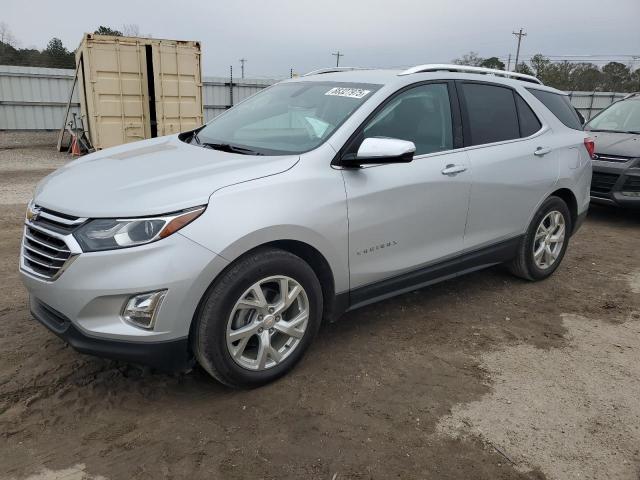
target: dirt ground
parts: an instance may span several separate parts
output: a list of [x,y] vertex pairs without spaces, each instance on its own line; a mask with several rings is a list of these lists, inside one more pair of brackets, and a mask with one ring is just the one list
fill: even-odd
[[380,479],[640,479],[640,214],[593,207],[583,228],[572,240],[564,263],[552,278],[537,284],[514,279],[501,268],[493,268],[392,299],[346,315],[340,322],[324,326],[304,361],[283,380],[253,391],[233,391],[219,385],[199,369],[185,375],[172,376],[78,354],[29,317],[26,292],[19,280],[17,265],[24,207],[37,180],[68,159],[54,151],[45,137],[39,145],[26,136],[0,134],[0,268],[3,278],[0,298],[0,479],[155,479],[159,478]]

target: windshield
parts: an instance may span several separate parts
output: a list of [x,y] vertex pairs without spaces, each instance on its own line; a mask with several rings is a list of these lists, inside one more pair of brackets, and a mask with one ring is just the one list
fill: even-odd
[[325,141],[338,127],[378,89],[381,85],[329,82],[296,82],[275,85],[246,100],[206,125],[198,132],[194,142],[211,147],[239,153],[271,155],[298,154],[314,149]]
[[640,133],[640,100],[633,99],[619,102],[614,104],[595,117],[585,126],[585,130],[611,131],[629,133]]

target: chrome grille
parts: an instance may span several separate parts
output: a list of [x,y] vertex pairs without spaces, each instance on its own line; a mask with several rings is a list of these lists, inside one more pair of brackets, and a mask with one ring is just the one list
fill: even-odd
[[71,262],[80,251],[71,234],[77,227],[86,221],[86,219],[58,213],[50,210],[37,207],[38,213],[36,218],[26,222],[22,245],[21,268],[29,273],[47,280],[55,280]]
[[37,218],[31,224],[39,226],[51,231],[62,234],[68,234],[72,232],[80,225],[86,221],[86,219],[72,216],[52,211],[48,209],[40,207],[36,207],[39,211]]
[[621,163],[625,163],[634,157],[616,155],[602,154],[596,153],[592,159],[607,162]]

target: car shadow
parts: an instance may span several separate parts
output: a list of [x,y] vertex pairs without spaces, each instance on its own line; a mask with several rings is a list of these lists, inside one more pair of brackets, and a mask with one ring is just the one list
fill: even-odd
[[621,227],[633,227],[640,226],[640,209],[625,209],[617,207],[597,204],[592,203],[589,208],[588,219],[589,222],[599,223],[614,224]]

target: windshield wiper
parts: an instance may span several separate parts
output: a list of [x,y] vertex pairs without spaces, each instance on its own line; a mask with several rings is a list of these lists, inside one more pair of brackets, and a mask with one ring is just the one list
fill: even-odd
[[247,155],[264,155],[264,154],[251,149],[234,145],[222,143],[202,143],[203,146],[216,150]]
[[621,130],[601,129],[590,129],[585,131],[596,132],[616,133],[635,134],[640,134],[640,131],[628,130]]

